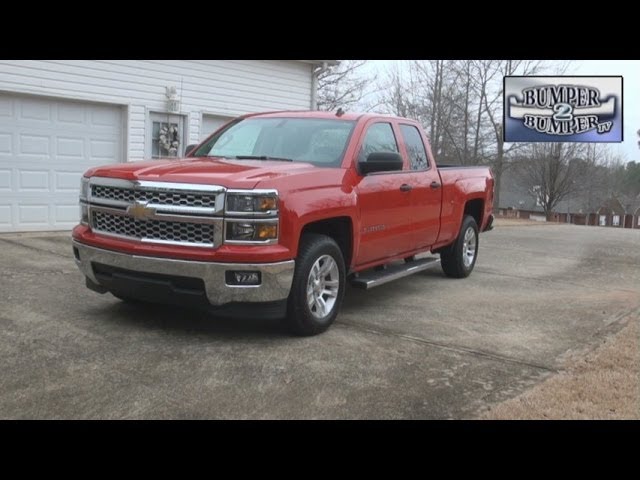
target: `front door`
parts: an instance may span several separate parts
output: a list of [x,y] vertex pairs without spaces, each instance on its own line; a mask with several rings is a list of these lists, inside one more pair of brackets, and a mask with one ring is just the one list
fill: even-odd
[[[356,187],[358,193],[360,209],[360,241],[356,261],[357,267],[411,250],[413,246],[413,235],[411,221],[411,199],[409,186],[413,173],[405,166],[404,171],[371,173],[361,178]],[[360,142],[358,160],[365,159],[372,152],[388,151],[399,152],[398,145],[391,123],[375,121],[366,127]]]

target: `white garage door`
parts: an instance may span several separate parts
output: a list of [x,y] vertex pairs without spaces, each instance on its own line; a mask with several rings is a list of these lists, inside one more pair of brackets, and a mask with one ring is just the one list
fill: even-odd
[[204,114],[203,116],[200,140],[201,141],[208,137],[212,133],[216,130],[221,126],[229,121],[232,117],[217,116]]
[[80,179],[83,172],[93,166],[119,162],[123,160],[122,121],[122,109],[117,106],[49,99],[0,93],[0,231],[64,230],[72,227],[78,222],[78,195]]

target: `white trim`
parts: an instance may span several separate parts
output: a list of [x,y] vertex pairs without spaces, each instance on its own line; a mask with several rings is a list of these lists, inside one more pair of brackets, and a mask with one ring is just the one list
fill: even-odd
[[78,101],[104,105],[119,106],[129,106],[131,103],[115,100],[106,100],[98,99],[90,95],[80,95],[76,94],[64,95],[55,94],[55,93],[44,92],[40,89],[33,89],[21,87],[16,87],[18,88],[6,89],[0,88],[0,94],[20,94],[39,97],[43,99],[62,100]]

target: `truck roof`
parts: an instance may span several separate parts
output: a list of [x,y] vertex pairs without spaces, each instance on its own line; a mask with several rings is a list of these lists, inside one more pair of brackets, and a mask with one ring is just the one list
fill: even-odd
[[322,111],[300,110],[287,110],[283,111],[278,111],[258,113],[248,114],[242,117],[279,118],[291,117],[304,118],[319,118],[330,119],[353,120],[384,117],[382,118],[409,120],[404,118],[388,114],[370,113],[344,112],[341,116],[337,116],[335,111]]

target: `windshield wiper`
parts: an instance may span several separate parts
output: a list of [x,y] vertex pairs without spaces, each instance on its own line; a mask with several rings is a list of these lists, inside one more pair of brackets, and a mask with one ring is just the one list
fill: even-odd
[[241,155],[233,157],[236,159],[247,160],[263,160],[286,161],[291,162],[294,160],[293,159],[281,157],[276,157],[261,155],[262,156]]

